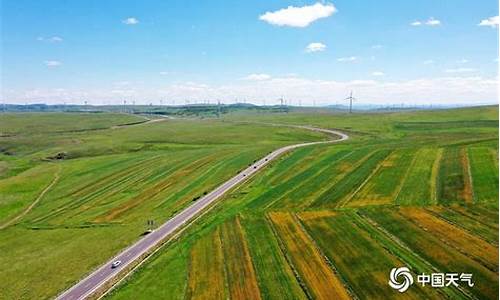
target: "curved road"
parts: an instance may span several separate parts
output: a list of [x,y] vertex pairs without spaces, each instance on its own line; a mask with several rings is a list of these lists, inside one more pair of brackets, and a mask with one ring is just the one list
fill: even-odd
[[[297,148],[311,145],[340,142],[348,139],[349,136],[341,132],[307,126],[297,126],[291,125],[288,127],[293,127],[326,133],[340,136],[340,139],[325,141],[304,143],[287,146],[278,149],[272,152],[263,158],[257,161],[224,183],[208,194],[204,196],[172,218],[155,230],[121,252],[78,283],[57,297],[57,299],[63,300],[71,300],[84,299],[90,296],[106,284],[110,282],[114,277],[128,266],[166,239],[170,235],[187,223],[193,220],[205,209],[231,189],[244,181],[265,166],[271,161],[287,151]],[[112,268],[111,264],[119,259],[121,263],[117,268]]]

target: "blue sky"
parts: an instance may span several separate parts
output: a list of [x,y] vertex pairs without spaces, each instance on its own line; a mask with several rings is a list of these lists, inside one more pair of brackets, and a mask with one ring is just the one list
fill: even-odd
[[292,103],[337,103],[352,89],[362,103],[453,103],[468,104],[497,102],[498,24],[498,2],[494,0],[475,1],[463,0],[377,1],[343,0],[328,2],[302,1],[162,1],[88,0],[84,1],[34,0],[3,0],[1,9],[2,33],[2,101],[9,103],[81,103],[85,100],[92,104],[119,103],[125,100],[141,103],[173,103],[221,100],[225,102],[242,101],[271,104],[282,96]]

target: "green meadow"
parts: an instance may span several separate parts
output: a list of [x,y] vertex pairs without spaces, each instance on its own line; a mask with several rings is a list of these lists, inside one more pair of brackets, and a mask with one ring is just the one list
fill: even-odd
[[[168,120],[146,123],[143,117],[125,116],[117,114],[12,114],[0,116],[1,128],[8,128],[12,134],[1,137],[0,172],[0,263],[3,267],[0,273],[0,297],[4,299],[36,299],[53,297],[125,247],[140,238],[146,227],[147,220],[154,220],[156,224],[166,221],[177,212],[220,184],[269,151],[284,145],[324,139],[323,135],[304,130],[259,125],[237,124],[212,120]],[[32,124],[41,124],[37,130],[32,130]],[[103,118],[96,124],[95,117]],[[63,157],[57,158],[58,153],[64,153]]]
[[[338,298],[429,298],[482,299],[495,298],[498,291],[498,108],[492,106],[429,111],[335,113],[331,111],[291,110],[288,114],[238,110],[218,119],[168,119],[150,122],[145,117],[120,114],[75,114],[69,113],[0,115],[0,128],[7,128],[0,138],[0,263],[0,299],[37,299],[54,297],[141,236],[146,229],[146,221],[163,222],[264,154],[283,145],[328,139],[326,135],[297,128],[271,125],[308,125],[345,131],[351,138],[343,143],[308,146],[286,153],[242,185],[232,190],[207,213],[175,239],[164,246],[105,297],[113,299],[185,299],[200,298],[325,299],[334,294]],[[406,294],[400,294],[387,285],[390,268],[406,265],[414,272],[473,272],[476,285],[435,289],[413,285]]]

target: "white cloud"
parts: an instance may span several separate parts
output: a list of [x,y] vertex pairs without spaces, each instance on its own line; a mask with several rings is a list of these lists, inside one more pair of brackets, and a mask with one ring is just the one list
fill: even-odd
[[426,60],[422,63],[425,65],[429,65],[434,64],[434,60]]
[[452,69],[446,69],[445,72],[448,73],[467,73],[476,71],[476,69],[470,68],[456,68]]
[[63,40],[64,39],[58,36],[54,36],[48,39],[50,40],[48,41],[53,42],[62,42]]
[[43,62],[45,63],[44,64],[48,67],[57,67],[63,64],[59,61],[53,60],[47,60]]
[[271,79],[271,76],[267,74],[251,74],[243,78],[244,80],[255,81],[263,81]]
[[349,57],[342,57],[337,59],[337,61],[342,62],[352,62],[357,61],[358,58],[355,56],[351,56]]
[[434,19],[432,16],[431,18],[427,20],[425,24],[431,26],[437,26],[441,25],[441,24],[440,20]]
[[125,24],[128,25],[135,25],[139,23],[139,20],[134,17],[130,17],[126,19],[121,22]]
[[380,71],[374,71],[376,72],[372,72],[371,75],[374,76],[383,76],[386,74]]
[[316,20],[328,17],[337,11],[334,5],[330,3],[322,3],[318,2],[313,5],[299,7],[289,6],[287,8],[278,10],[273,12],[267,12],[260,16],[259,19],[273,25],[281,26],[300,27],[306,27]]
[[409,24],[412,26],[419,26],[423,25],[432,26],[437,26],[441,25],[441,21],[436,19],[432,17],[425,21],[423,21],[417,20]]
[[163,76],[164,76],[169,74],[170,73],[166,71],[162,71],[158,73]]
[[460,59],[462,60],[458,60],[457,63],[462,64],[464,64],[470,62],[466,59]]
[[42,37],[44,36],[40,36],[38,37],[37,38],[38,41],[43,41],[55,43],[62,42],[63,40],[64,39],[58,36],[53,36],[48,38]]
[[372,45],[371,48],[377,50],[383,48],[383,46],[379,44],[375,45]]
[[478,25],[479,26],[488,26],[493,27],[491,28],[498,27],[500,24],[500,16],[494,16],[487,19],[482,20]]
[[315,43],[310,43],[306,48],[306,52],[310,53],[313,52],[320,52],[326,50],[327,46],[325,44],[318,42],[313,42]]

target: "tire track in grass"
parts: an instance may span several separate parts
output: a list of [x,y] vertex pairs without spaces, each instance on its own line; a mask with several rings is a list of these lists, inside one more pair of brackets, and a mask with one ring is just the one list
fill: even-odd
[[[95,219],[96,222],[110,222],[128,213],[132,210],[144,204],[149,201],[157,200],[161,195],[165,193],[167,189],[175,185],[175,182],[171,179],[176,176],[174,172],[184,172],[185,163],[182,167],[171,170],[173,167],[163,175],[168,177],[154,184],[147,184],[140,193],[124,202],[114,207],[108,211],[102,214]],[[175,199],[180,200],[173,204],[181,208],[190,199],[184,199],[184,201],[179,201],[183,198],[179,194],[185,194],[189,192],[192,192],[195,187],[202,186],[202,183],[207,179],[207,175],[226,163],[223,159],[222,161],[210,167],[198,177],[198,179],[194,181],[172,196]]]
[[44,218],[45,221],[62,222],[67,223],[75,217],[81,217],[88,211],[95,208],[102,201],[109,201],[108,199],[127,190],[132,186],[139,185],[147,175],[143,173],[141,174],[135,174],[124,178],[118,182],[119,185],[114,187],[110,186],[102,190],[92,194],[91,196],[71,202],[64,206],[54,211],[48,218]]
[[[236,170],[242,165],[239,161],[243,159],[250,162],[253,157],[253,151],[246,151],[248,152],[232,153],[228,153],[228,158],[219,161],[197,175],[196,178],[189,183],[180,191],[169,199],[178,201],[171,203],[171,209],[175,211],[181,210],[190,201],[197,201],[196,197],[200,197],[217,186],[221,181],[225,181],[234,172],[228,172],[228,169],[231,169],[234,165],[233,169]],[[215,178],[219,178],[214,181],[212,180]]]
[[[209,172],[218,166],[225,164],[224,163],[223,159],[214,165],[211,166],[209,165],[221,155],[217,153],[213,153],[212,155],[203,157],[194,161],[193,161],[183,168],[178,170],[167,179],[175,184],[172,185],[177,184],[181,180],[189,181],[187,185],[179,185],[178,190],[171,191],[171,195],[156,205],[155,208],[163,208],[172,201],[180,198],[184,196],[194,186],[193,182],[199,182],[205,176],[202,176],[211,173]],[[194,177],[198,178],[198,180],[191,181],[189,178]],[[208,167],[204,172],[203,168]],[[225,153],[226,156],[229,153]],[[203,173],[199,173],[201,170]]]
[[[144,183],[141,182],[138,188],[140,192],[124,202],[118,203],[112,202],[113,206],[105,211],[104,213],[100,213],[94,218],[94,222],[109,222],[130,213],[135,208],[139,206],[148,205],[152,206],[154,202],[158,201],[162,194],[166,192],[174,183],[170,180],[172,174],[181,169],[187,164],[178,162],[174,164],[170,165],[163,169],[160,173],[156,175],[152,182]],[[102,210],[101,206],[98,210]]]
[[[109,197],[111,194],[121,192],[130,186],[130,185],[141,181],[145,176],[141,170],[147,170],[148,167],[155,163],[158,157],[151,158],[153,159],[148,159],[146,163],[134,165],[131,169],[125,169],[113,174],[110,179],[108,176],[104,181],[104,184],[100,183],[95,186],[92,192],[74,201],[69,201],[63,204],[44,215],[33,220],[34,223],[45,221],[55,218],[65,213],[66,210],[72,210],[99,197]],[[73,212],[73,216],[76,213],[81,213],[79,212]],[[116,178],[121,178],[117,180]]]

